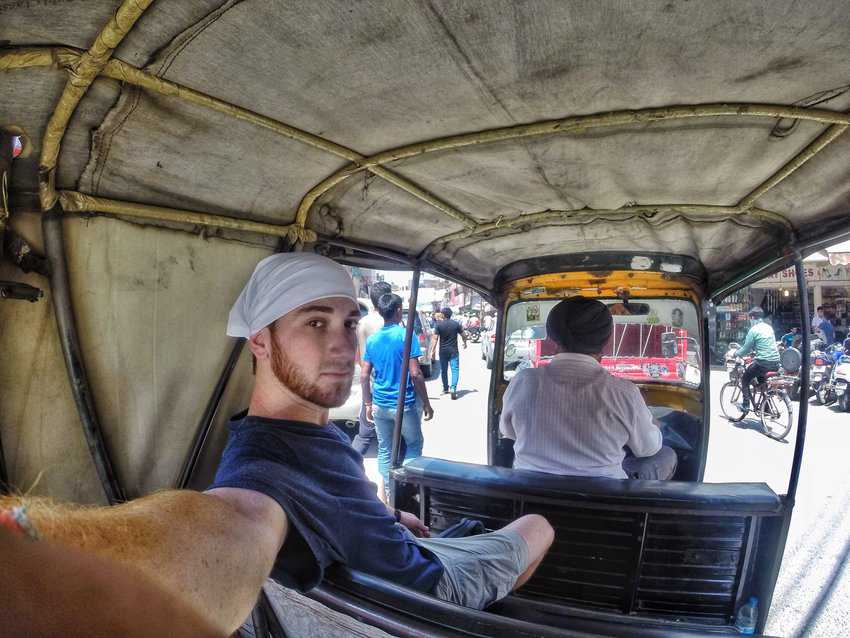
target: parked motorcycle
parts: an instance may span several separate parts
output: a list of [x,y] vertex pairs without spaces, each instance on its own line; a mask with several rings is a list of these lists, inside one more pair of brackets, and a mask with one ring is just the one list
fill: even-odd
[[810,355],[810,394],[815,396],[816,400],[819,404],[827,405],[834,401],[834,397],[830,401],[830,393],[827,388],[832,368],[832,359],[825,351],[818,349],[813,349]]
[[481,339],[482,329],[478,326],[474,326],[466,329],[465,334],[467,340],[473,343],[479,343]]
[[833,388],[841,411],[850,412],[850,356],[845,354],[840,357],[833,370],[832,381]]
[[[839,407],[844,411],[849,411],[847,406],[849,397],[847,397],[847,382],[850,378],[850,357],[840,344],[833,344],[824,352],[828,364],[829,376],[820,383],[816,396],[817,401],[824,405],[829,405],[839,400]],[[839,381],[843,391],[839,398],[838,389]]]

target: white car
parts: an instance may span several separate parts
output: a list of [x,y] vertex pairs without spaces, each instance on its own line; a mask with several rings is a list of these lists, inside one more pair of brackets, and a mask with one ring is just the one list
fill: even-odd
[[[422,355],[419,361],[422,372],[426,379],[430,378],[432,369],[432,362],[430,349],[431,339],[435,338],[429,322],[424,312],[420,310],[416,314],[416,318],[414,326],[414,336],[418,339]],[[406,325],[408,314],[408,309],[403,309],[403,321]]]
[[[512,376],[521,361],[530,361],[533,357],[535,348],[534,341],[545,339],[545,325],[536,325],[514,330],[507,340],[505,348],[504,363],[505,375],[507,379]],[[484,333],[482,340],[482,357],[486,362],[487,369],[492,369],[494,361],[495,339],[495,330]]]
[[482,360],[485,360],[487,370],[492,369],[494,360],[494,355],[496,331],[493,329],[491,330],[482,332],[481,341],[481,356]]

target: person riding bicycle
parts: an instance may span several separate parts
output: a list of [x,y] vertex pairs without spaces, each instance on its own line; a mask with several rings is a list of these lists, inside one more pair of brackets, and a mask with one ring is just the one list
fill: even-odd
[[744,372],[741,379],[743,398],[740,408],[745,411],[749,410],[752,399],[750,389],[750,384],[754,378],[764,378],[768,371],[777,371],[780,367],[780,357],[773,328],[764,319],[764,312],[761,307],[755,306],[748,313],[752,324],[741,347],[734,353],[732,357],[741,357],[754,351],[754,358]]

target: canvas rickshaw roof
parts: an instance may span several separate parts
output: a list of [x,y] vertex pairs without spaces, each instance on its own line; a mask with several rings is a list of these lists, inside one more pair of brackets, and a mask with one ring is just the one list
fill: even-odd
[[[792,245],[847,229],[850,198],[850,114],[850,26],[844,1],[584,2],[536,1],[396,2],[185,0],[150,3],[71,115],[55,165],[55,188],[65,211],[119,216],[67,219],[65,227],[71,283],[83,345],[119,471],[131,495],[168,484],[185,451],[194,423],[227,352],[222,329],[227,309],[256,261],[275,247],[280,236],[312,243],[351,263],[386,266],[387,262],[351,250],[363,245],[492,290],[500,269],[522,259],[575,252],[624,251],[686,255],[701,262],[714,288],[761,262],[787,254]],[[24,152],[15,162],[11,192],[12,224],[38,248],[39,170],[46,128],[69,78],[120,2],[0,2],[0,124],[23,134]],[[84,465],[84,447],[59,436],[53,449],[37,449],[26,440],[33,423],[73,423],[68,392],[59,388],[51,406],[35,400],[18,369],[5,371],[3,382],[17,394],[2,416],[12,430],[3,440],[23,484],[65,452]],[[4,324],[18,327],[2,339],[39,387],[64,384],[48,300],[38,304],[0,307]],[[91,480],[58,469],[45,479],[51,491],[94,501]],[[2,278],[22,278],[4,264]]]

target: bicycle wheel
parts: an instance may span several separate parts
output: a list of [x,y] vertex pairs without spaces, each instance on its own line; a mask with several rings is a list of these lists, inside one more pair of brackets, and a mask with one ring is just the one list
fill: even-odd
[[780,390],[768,390],[759,408],[760,418],[765,434],[771,438],[778,440],[783,440],[792,427],[793,412],[791,401],[785,392]]
[[728,382],[722,386],[720,393],[720,405],[724,416],[730,421],[735,422],[739,422],[746,416],[747,412],[742,410],[738,406],[742,400],[742,392],[741,387],[736,383],[732,382]]

